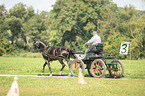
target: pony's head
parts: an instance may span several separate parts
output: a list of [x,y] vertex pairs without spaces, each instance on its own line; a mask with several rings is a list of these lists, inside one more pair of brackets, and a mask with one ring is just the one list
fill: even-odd
[[44,49],[48,46],[46,42],[43,41],[38,39],[39,40],[34,40],[34,47],[36,50],[37,51],[41,51],[46,50]]

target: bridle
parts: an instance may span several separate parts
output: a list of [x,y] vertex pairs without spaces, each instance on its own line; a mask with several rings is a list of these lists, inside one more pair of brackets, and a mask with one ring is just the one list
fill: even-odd
[[[45,46],[46,45],[42,42],[38,42],[40,41],[36,42],[36,43],[35,44],[35,45],[38,51],[45,50],[48,46],[49,45]],[[43,48],[42,46],[41,48],[40,43],[44,46]],[[40,45],[36,45],[36,44],[39,44]]]

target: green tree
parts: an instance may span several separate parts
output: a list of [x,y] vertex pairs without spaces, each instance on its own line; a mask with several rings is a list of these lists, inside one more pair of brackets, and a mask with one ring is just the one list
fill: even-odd
[[2,36],[6,35],[5,31],[7,28],[5,25],[5,19],[8,13],[7,14],[7,10],[6,10],[4,5],[0,5],[0,36],[4,37]]
[[16,16],[14,17],[22,19],[23,22],[25,22],[31,18],[33,15],[34,17],[34,10],[32,6],[28,7],[24,4],[23,3],[20,3],[16,4],[13,8],[9,10],[10,14],[10,16]]
[[8,28],[8,30],[10,30],[9,40],[11,40],[13,45],[14,41],[17,46],[18,47],[24,49],[26,49],[26,46],[25,46],[27,42],[27,39],[26,32],[23,27],[28,20],[34,16],[34,11],[33,7],[29,6],[31,7],[27,7],[25,4],[19,3],[17,4],[11,9],[9,11],[10,14],[6,17],[9,17],[7,18],[5,23],[7,24]]
[[131,36],[133,44],[133,49],[132,50],[134,55],[133,56],[137,59],[143,58],[145,56],[144,52],[145,54],[145,14],[143,14],[140,18],[136,17],[133,17],[127,25],[128,27],[128,34]]
[[9,34],[8,35],[7,29],[7,25],[6,27],[5,21],[6,17],[8,14],[7,10],[6,10],[4,5],[0,5],[0,56],[2,56],[12,52],[14,49],[12,45],[10,44],[6,38]]
[[16,42],[17,38],[21,36],[22,28],[22,20],[19,18],[17,18],[13,16],[11,18],[7,18],[5,22],[8,26],[8,28],[11,32],[10,36],[9,37],[9,38],[12,42],[13,45],[14,41]]
[[46,39],[44,40],[49,41],[48,37],[50,36],[48,36],[47,25],[48,25],[46,21],[47,21],[47,18],[48,12],[43,12],[45,11],[41,12],[40,14],[36,14],[30,19],[29,20],[29,21],[24,24],[23,25],[23,29],[25,32],[25,36],[29,37],[31,41],[30,42],[34,40],[35,39],[44,39],[42,40]]
[[[91,36],[91,34],[90,33],[95,30],[97,30],[101,33],[99,29],[99,20],[105,20],[106,17],[108,12],[104,11],[106,10],[111,7],[108,7],[114,5],[108,0],[72,0],[58,0],[54,6],[53,5],[54,9],[50,12],[49,19],[49,25],[51,28],[51,30],[57,30],[61,33],[62,39],[62,45],[66,44],[65,43],[65,41],[71,42],[76,41],[76,36],[78,36],[82,38],[82,42],[86,42]],[[73,45],[70,42],[71,46]],[[112,6],[111,8],[113,8]],[[73,38],[70,38],[71,37]]]

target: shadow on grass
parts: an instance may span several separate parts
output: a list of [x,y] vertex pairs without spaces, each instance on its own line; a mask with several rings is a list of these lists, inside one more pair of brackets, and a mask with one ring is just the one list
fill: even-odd
[[[63,75],[56,74],[52,74],[52,77],[66,77],[70,75],[68,74],[61,74]],[[108,74],[106,74],[102,77],[99,78],[112,79],[120,79],[120,78],[116,78],[112,77]],[[46,77],[50,77],[50,74],[42,74],[44,75],[40,74],[36,75],[41,77],[42,75],[42,77],[45,76]],[[85,74],[84,77],[94,78],[96,77],[92,77],[88,74]],[[72,75],[71,75],[70,77],[76,77]],[[125,76],[123,75],[121,78],[122,78]]]
[[[63,76],[61,77],[65,76],[68,76],[70,74],[61,74],[63,75],[56,74],[52,74],[52,76],[59,76],[57,77]],[[39,74],[36,76],[50,76],[50,74],[45,74],[41,75],[43,74]]]

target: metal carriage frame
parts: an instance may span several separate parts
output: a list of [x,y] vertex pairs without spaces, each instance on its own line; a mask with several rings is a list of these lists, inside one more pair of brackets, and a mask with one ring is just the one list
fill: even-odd
[[70,67],[70,71],[73,76],[78,76],[78,71],[80,67],[82,69],[82,73],[84,73],[85,69],[87,69],[88,73],[91,77],[94,77],[99,78],[105,75],[106,70],[110,71],[109,72],[110,77],[117,78],[123,77],[122,76],[124,72],[124,67],[122,63],[118,60],[117,60],[115,56],[104,56],[102,55],[102,51],[97,52],[99,53],[93,53],[93,52],[90,54],[91,55],[86,58],[88,59],[84,59],[82,58],[83,54],[75,54],[76,59],[72,61],[71,60]]

